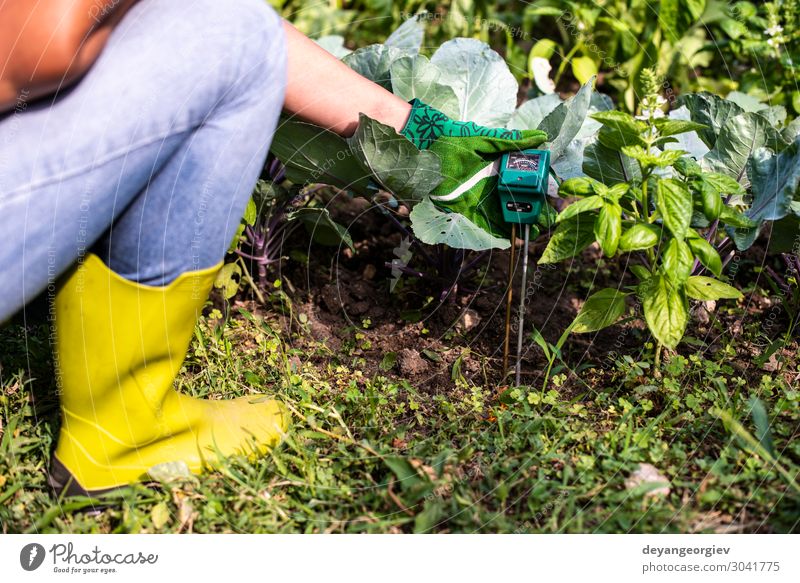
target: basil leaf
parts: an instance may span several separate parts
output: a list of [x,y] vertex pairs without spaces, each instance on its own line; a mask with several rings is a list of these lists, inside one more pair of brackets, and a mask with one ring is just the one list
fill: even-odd
[[686,283],[686,292],[688,296],[694,299],[706,301],[710,300],[727,299],[739,299],[743,297],[739,291],[731,286],[720,281],[712,278],[701,276],[691,276]]
[[692,215],[692,200],[690,192],[684,184],[673,179],[667,179],[658,181],[656,191],[656,204],[666,226],[677,239],[683,239],[689,229]]
[[538,263],[542,264],[553,263],[575,256],[595,241],[595,236],[593,228],[595,217],[584,213],[559,223]]
[[693,131],[698,131],[706,128],[707,126],[693,121],[672,119],[664,117],[655,119],[654,123],[659,133],[659,135],[663,137],[676,135]]
[[691,274],[694,262],[694,256],[689,245],[682,240],[671,238],[668,242],[662,256],[664,271],[668,278],[679,284],[683,283]]
[[619,249],[624,252],[648,249],[656,245],[659,241],[661,237],[661,231],[658,227],[648,224],[640,223],[634,225],[625,231],[620,238]]
[[622,211],[620,206],[615,203],[605,202],[602,207],[596,220],[594,226],[594,234],[604,254],[609,257],[613,257],[617,250],[622,228],[621,215]]
[[613,288],[607,288],[599,291],[588,298],[573,322],[572,331],[576,333],[582,333],[593,332],[607,327],[615,323],[625,313],[625,293]]
[[668,278],[661,274],[657,274],[638,285],[638,292],[642,302],[645,319],[649,328],[655,337],[660,343],[669,348],[675,348],[683,336],[688,320],[688,303],[682,286],[672,283]]
[[556,222],[559,223],[567,220],[581,213],[597,209],[602,207],[604,203],[602,198],[596,195],[575,201],[565,208],[557,217]]
[[722,271],[722,264],[720,256],[714,247],[707,241],[703,237],[688,237],[687,242],[692,252],[700,261],[710,271],[715,275],[719,277]]
[[573,177],[562,182],[559,188],[559,195],[566,197],[573,196],[582,197],[591,195],[595,192],[593,186],[596,181],[594,179],[586,177]]

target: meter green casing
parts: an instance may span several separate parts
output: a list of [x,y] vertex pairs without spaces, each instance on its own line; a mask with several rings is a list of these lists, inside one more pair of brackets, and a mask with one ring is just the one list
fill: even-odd
[[508,223],[527,224],[535,223],[540,214],[546,199],[550,161],[550,150],[540,150],[530,149],[521,151],[505,153],[501,159],[498,171],[498,191],[504,220]]

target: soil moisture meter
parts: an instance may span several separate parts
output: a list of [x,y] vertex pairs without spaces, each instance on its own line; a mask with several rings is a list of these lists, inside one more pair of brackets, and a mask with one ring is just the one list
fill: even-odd
[[502,213],[505,222],[515,224],[531,224],[535,223],[545,202],[547,189],[550,157],[550,150],[525,150],[521,151],[506,153],[501,160],[499,169],[498,192],[500,196]]
[[516,225],[523,225],[524,238],[518,322],[518,336],[515,375],[516,385],[520,385],[526,285],[528,262],[528,250],[530,235],[530,225],[536,222],[546,201],[550,163],[550,151],[530,149],[521,151],[505,153],[501,159],[498,171],[498,191],[504,221],[512,225],[508,290],[507,295],[506,320],[503,363],[504,373],[508,372],[508,365],[513,279],[515,264]]

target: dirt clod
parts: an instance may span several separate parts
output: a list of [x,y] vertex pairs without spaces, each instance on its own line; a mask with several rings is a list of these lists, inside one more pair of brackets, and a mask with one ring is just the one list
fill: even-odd
[[429,366],[427,362],[421,357],[420,353],[415,350],[406,348],[398,353],[398,363],[401,373],[409,375],[417,375],[427,372]]

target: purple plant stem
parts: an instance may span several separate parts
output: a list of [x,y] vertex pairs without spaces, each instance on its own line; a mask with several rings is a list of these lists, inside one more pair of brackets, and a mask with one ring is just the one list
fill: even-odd
[[735,255],[735,251],[730,251],[724,260],[723,260],[722,265],[723,271],[727,265],[732,259]]
[[275,177],[279,173],[282,168],[281,162],[275,157],[271,162],[269,167],[268,174],[273,181]]
[[271,259],[262,255],[258,256],[249,254],[240,250],[236,250],[235,253],[241,257],[247,259],[251,260],[255,262],[260,265],[267,265],[275,263],[280,260],[275,259]]
[[789,292],[791,286],[769,265],[765,265],[764,269],[777,285],[785,292]]
[[788,253],[782,253],[781,255],[784,262],[786,264],[788,273],[793,274],[796,278],[800,273],[800,261],[797,257],[792,255]]
[[428,274],[409,268],[405,266],[393,264],[392,262],[384,262],[385,267],[392,269],[396,269],[408,275],[422,279],[425,279],[429,277]]

